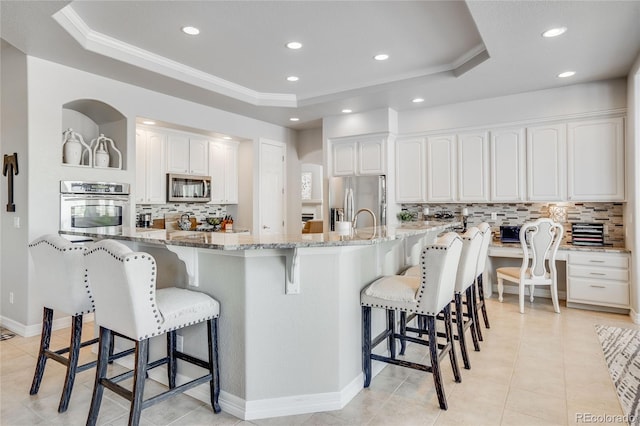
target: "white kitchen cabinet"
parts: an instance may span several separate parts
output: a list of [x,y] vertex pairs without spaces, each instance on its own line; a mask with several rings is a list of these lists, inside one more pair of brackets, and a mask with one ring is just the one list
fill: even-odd
[[568,199],[572,201],[623,201],[625,197],[625,175],[623,121],[622,117],[606,119],[572,122],[568,124]]
[[334,176],[373,175],[377,175],[386,174],[386,137],[367,137],[365,138],[348,138],[344,140],[338,140],[332,141],[332,172]]
[[167,136],[164,134],[139,128],[136,128],[136,182],[135,197],[136,203],[143,204],[164,204],[166,200],[166,152]]
[[456,135],[439,135],[437,136],[430,136],[426,138],[427,168],[426,172],[427,174],[426,186],[427,190],[427,200],[430,202],[450,202],[456,200],[456,180],[457,174],[456,167],[457,163],[456,158]]
[[211,175],[211,203],[218,204],[238,204],[238,143],[230,142],[211,141],[208,148],[209,156],[209,163]]
[[629,256],[625,253],[569,253],[567,267],[567,304],[575,303],[624,309],[629,309]]
[[567,172],[566,159],[566,124],[554,124],[527,128],[527,200],[532,201],[566,201]]
[[489,200],[489,172],[488,149],[488,133],[483,131],[481,132],[457,134],[457,183],[458,195],[457,200],[464,202],[485,202]]
[[184,134],[171,133],[168,135],[167,150],[167,171],[170,173],[177,173],[197,175],[208,175],[208,157],[209,141],[204,138],[194,137]]
[[491,183],[490,200],[502,202],[520,202],[525,200],[526,165],[525,136],[525,128],[512,128],[510,129],[500,129],[491,132],[490,155],[490,179]]
[[426,147],[424,138],[413,138],[409,139],[399,139],[395,141],[396,161],[395,169],[396,173],[396,202],[400,203],[407,202],[426,202]]

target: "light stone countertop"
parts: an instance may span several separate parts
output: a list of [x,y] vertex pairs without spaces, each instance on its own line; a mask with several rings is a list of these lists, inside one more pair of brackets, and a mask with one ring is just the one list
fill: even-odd
[[[623,246],[614,246],[610,245],[598,246],[587,246],[575,245],[569,243],[559,245],[559,250],[600,253],[630,253],[630,250]],[[499,240],[493,240],[491,243],[490,248],[499,249],[506,249],[521,250],[520,243],[503,243]]]
[[423,222],[411,222],[398,225],[359,228],[350,236],[342,236],[335,232],[329,232],[314,234],[302,234],[246,235],[234,233],[170,230],[160,229],[145,229],[125,228],[121,235],[109,235],[86,232],[60,231],[61,234],[97,238],[109,238],[119,240],[157,244],[204,248],[222,250],[249,250],[272,249],[286,249],[308,247],[333,247],[367,245],[373,245],[388,241],[397,240],[432,232],[438,234],[454,227],[460,226],[460,222],[452,221],[427,221]]

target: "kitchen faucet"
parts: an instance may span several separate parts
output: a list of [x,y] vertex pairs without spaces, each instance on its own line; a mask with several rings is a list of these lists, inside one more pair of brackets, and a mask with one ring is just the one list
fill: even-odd
[[372,210],[371,210],[367,208],[362,208],[358,210],[354,216],[354,218],[352,223],[352,227],[355,231],[357,224],[358,215],[363,212],[366,212],[370,214],[372,218],[373,222],[373,227],[375,231],[376,225],[376,219],[375,215]]

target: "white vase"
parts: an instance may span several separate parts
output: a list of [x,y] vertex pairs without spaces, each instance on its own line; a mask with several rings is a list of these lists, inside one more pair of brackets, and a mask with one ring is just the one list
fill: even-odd
[[81,163],[82,151],[82,146],[79,141],[73,139],[69,139],[64,143],[63,154],[63,161],[67,164],[78,165]]
[[110,157],[105,145],[103,141],[98,147],[95,153],[95,157],[94,159],[95,163],[95,167],[105,168],[109,166]]

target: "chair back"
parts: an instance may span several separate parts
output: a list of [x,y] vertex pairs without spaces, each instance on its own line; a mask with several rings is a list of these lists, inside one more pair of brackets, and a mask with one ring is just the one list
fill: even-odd
[[[545,279],[549,273],[556,274],[556,268],[555,259],[563,234],[563,226],[547,218],[542,218],[535,221],[524,224],[521,228],[519,236],[524,255],[521,271],[521,276],[528,268],[531,280],[541,279]],[[546,259],[548,259],[549,271],[547,268],[547,264]]]
[[486,263],[488,255],[488,249],[492,239],[492,233],[490,225],[486,222],[483,222],[478,225],[479,230],[482,235],[482,241],[477,264],[476,273],[476,277],[484,273],[486,267]]
[[436,316],[453,298],[457,272],[462,248],[462,241],[456,233],[450,232],[439,238],[437,242],[424,248],[421,257],[421,284],[417,294],[418,302],[417,311]]
[[456,280],[455,293],[461,293],[464,291],[475,282],[478,258],[481,248],[483,240],[483,236],[477,227],[471,227],[463,234],[461,236],[463,244],[462,252],[460,258]]
[[60,311],[73,315],[79,315],[94,312],[92,293],[85,278],[86,273],[84,261],[84,254],[86,247],[72,243],[59,235],[49,234],[40,237],[30,243],[29,248],[35,271],[37,292],[41,296],[45,306],[51,309]]
[[156,302],[156,281],[157,269],[155,259],[149,254],[142,252],[134,252],[123,244],[114,240],[101,240],[89,248],[85,256],[85,262],[95,301],[95,322],[99,325],[124,335],[135,340],[141,340],[160,334],[159,330],[163,319]]

